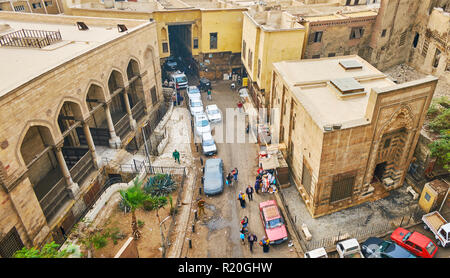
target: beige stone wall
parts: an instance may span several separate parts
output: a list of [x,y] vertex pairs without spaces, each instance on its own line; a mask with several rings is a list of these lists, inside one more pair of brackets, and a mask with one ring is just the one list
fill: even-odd
[[[445,78],[450,82],[450,56],[448,55],[448,51],[450,44],[448,38],[450,30],[450,15],[442,10],[432,10],[432,12],[429,16],[424,2],[420,7],[419,11],[421,15],[413,30],[414,35],[418,35],[419,36],[416,48],[412,48],[412,53],[409,61],[411,65],[421,72]],[[433,66],[437,49],[441,52],[437,67]]]
[[[320,57],[328,57],[331,52],[338,56],[357,54],[364,56],[362,52],[365,51],[370,41],[371,35],[376,18],[375,16],[371,16],[367,17],[362,17],[338,20],[332,20],[307,23],[308,27],[308,38],[312,38],[315,32],[321,31],[323,32],[321,42],[307,41],[303,57],[305,59],[313,58],[314,55],[320,55]],[[352,27],[364,27],[364,32],[362,37],[358,39],[350,39],[350,35]]]
[[[384,70],[390,67],[407,61],[409,56],[414,35],[411,31],[415,22],[421,16],[417,13],[419,5],[423,5],[423,1],[401,0],[382,0],[370,43],[371,51],[365,56],[369,62],[380,70]],[[383,30],[386,30],[384,38],[382,35]]]
[[[299,187],[300,192],[305,192],[301,184],[303,164],[305,160],[311,171],[312,182],[310,194],[306,194],[304,198],[311,201],[316,193],[322,153],[322,145],[325,145],[323,132],[317,125],[299,101],[297,101],[290,89],[280,76],[275,69],[273,73],[274,79],[272,92],[271,96],[272,100],[272,108],[280,113],[276,123],[280,127],[278,131],[280,132],[279,138],[280,142],[285,144],[287,148],[287,161],[290,166],[294,179]],[[290,146],[290,141],[293,144]]]
[[[79,105],[84,120],[90,116],[86,100],[86,96],[91,83],[102,87],[107,102],[110,98],[107,84],[110,73],[114,69],[122,73],[125,86],[128,85],[126,70],[129,62],[132,58],[139,64],[147,111],[151,110],[154,105],[151,101],[150,89],[156,85],[159,100],[163,101],[157,44],[155,24],[150,24],[75,58],[21,86],[0,98],[0,117],[7,120],[0,122],[0,141],[6,145],[0,151],[0,158],[5,170],[5,181],[7,188],[16,181],[19,176],[27,170],[24,159],[20,151],[23,140],[29,128],[36,125],[47,127],[51,134],[51,144],[57,143],[63,139],[57,123],[57,118],[61,107],[65,101],[70,101]],[[0,231],[7,232],[13,224],[18,230],[24,243],[36,245],[44,240],[49,231],[46,221],[29,179],[27,177],[16,182],[16,186],[8,195],[2,191],[0,196],[2,200],[0,212]]]
[[[367,115],[370,120],[368,125],[324,133],[323,147],[320,165],[320,171],[318,183],[318,191],[312,212],[315,217],[352,206],[368,200],[361,196],[367,189],[372,179],[375,166],[379,161],[379,150],[383,142],[381,139],[384,134],[388,134],[403,127],[411,133],[410,138],[406,135],[403,139],[406,145],[401,149],[401,153],[396,167],[399,172],[398,180],[390,190],[402,186],[404,178],[414,152],[423,122],[437,83],[437,78],[431,78],[402,84],[379,92],[371,91],[372,96],[368,110],[373,106],[373,111],[368,111]],[[330,203],[331,187],[335,175],[355,171],[356,176],[352,199]]]

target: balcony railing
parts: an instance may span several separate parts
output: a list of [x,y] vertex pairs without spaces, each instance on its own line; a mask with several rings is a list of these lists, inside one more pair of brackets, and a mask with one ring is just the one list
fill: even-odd
[[26,47],[35,48],[41,48],[62,40],[61,33],[58,31],[31,30],[26,29],[22,29],[2,36],[0,36],[0,46]]
[[95,169],[91,153],[90,150],[83,155],[73,167],[69,170],[73,181],[79,185],[81,187],[82,183],[87,176]]
[[139,121],[145,114],[145,105],[143,100],[140,100],[131,110],[133,118],[137,121]]
[[131,131],[131,127],[128,114],[125,114],[114,126],[117,136],[119,136],[122,140],[126,135],[127,133]]
[[66,183],[64,178],[61,178],[43,198],[39,202],[44,214],[49,221],[52,217],[63,204],[65,200],[69,197],[69,193],[66,187]]

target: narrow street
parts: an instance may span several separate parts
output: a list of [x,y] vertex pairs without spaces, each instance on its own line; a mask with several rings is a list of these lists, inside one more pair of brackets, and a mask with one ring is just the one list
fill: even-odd
[[[217,81],[212,84],[212,101],[206,100],[206,93],[202,93],[204,107],[210,104],[217,104],[222,113],[223,125],[212,126],[214,136],[216,140],[218,151],[217,157],[222,159],[224,163],[224,176],[235,167],[239,169],[238,183],[231,188],[226,185],[223,193],[219,195],[210,197],[202,196],[206,202],[206,215],[202,221],[197,222],[195,234],[191,235],[193,248],[185,247],[186,257],[208,257],[212,258],[225,257],[297,257],[294,247],[288,247],[287,241],[278,246],[271,246],[269,253],[263,253],[261,247],[255,242],[252,254],[249,250],[248,241],[243,246],[239,239],[240,221],[246,215],[249,219],[249,231],[256,234],[259,240],[265,235],[258,208],[259,203],[273,198],[273,196],[267,193],[253,194],[253,201],[246,200],[246,208],[241,208],[237,199],[239,191],[244,191],[249,184],[253,187],[256,175],[258,151],[258,144],[250,143],[247,137],[244,143],[236,143],[242,141],[236,139],[237,128],[242,128],[245,135],[245,124],[241,123],[233,125],[235,139],[231,142],[226,140],[227,136],[226,131],[223,131],[223,142],[220,138],[220,128],[225,128],[227,121],[226,108],[236,108],[237,103],[240,99],[236,91],[230,89],[230,81]],[[199,84],[194,81],[189,82],[194,85]],[[208,159],[202,155],[203,160]],[[196,209],[195,203],[192,209]]]

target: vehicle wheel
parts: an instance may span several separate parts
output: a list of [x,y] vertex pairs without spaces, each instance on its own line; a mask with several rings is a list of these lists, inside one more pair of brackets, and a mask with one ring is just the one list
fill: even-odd
[[426,225],[424,225],[424,230],[429,230],[429,227]]
[[442,247],[442,243],[439,241],[438,240],[437,245],[440,247]]

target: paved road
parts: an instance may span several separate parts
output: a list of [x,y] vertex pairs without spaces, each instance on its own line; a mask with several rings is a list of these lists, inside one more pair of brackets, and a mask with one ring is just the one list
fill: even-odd
[[[260,246],[254,244],[254,252],[250,254],[248,243],[242,245],[239,238],[240,220],[246,215],[249,219],[249,231],[255,233],[259,240],[264,235],[264,231],[259,214],[258,207],[258,203],[274,197],[268,194],[254,194],[254,201],[247,200],[247,208],[241,208],[237,197],[240,190],[244,191],[248,185],[253,185],[255,180],[257,165],[258,145],[254,143],[250,143],[247,135],[245,135],[245,123],[240,120],[235,119],[235,124],[233,127],[235,140],[232,142],[226,141],[221,143],[217,143],[218,151],[217,157],[223,159],[225,175],[233,168],[237,167],[239,171],[239,183],[230,188],[226,186],[224,192],[219,195],[206,198],[207,205],[207,209],[213,213],[213,217],[207,224],[209,231],[206,239],[207,257],[215,258],[222,257],[231,257],[235,258],[244,257],[296,257],[296,252],[292,252],[286,243],[271,248],[269,253],[263,253]],[[240,99],[236,92],[231,91],[230,86],[230,82],[224,81],[220,81],[213,84],[212,101],[206,100],[206,94],[202,94],[204,106],[211,104],[217,104],[222,113],[223,119],[223,127],[215,126],[213,133],[216,141],[221,142],[220,129],[224,130],[224,138],[230,137],[230,130],[228,130],[228,136],[225,127],[228,121],[226,113],[226,108],[236,108],[236,104]],[[236,132],[236,125],[240,128],[242,133],[246,138],[244,143],[237,143]],[[196,86],[197,84],[195,80],[191,82]]]

